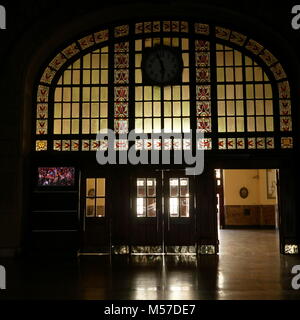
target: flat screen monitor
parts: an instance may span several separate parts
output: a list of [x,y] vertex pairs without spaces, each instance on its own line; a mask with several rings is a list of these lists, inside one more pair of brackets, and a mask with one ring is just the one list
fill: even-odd
[[41,187],[67,187],[74,186],[75,182],[75,168],[73,167],[38,167],[38,186]]

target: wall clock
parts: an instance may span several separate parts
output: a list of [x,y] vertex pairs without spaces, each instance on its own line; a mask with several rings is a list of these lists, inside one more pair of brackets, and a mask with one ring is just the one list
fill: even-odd
[[242,187],[240,190],[240,197],[244,199],[246,199],[248,197],[249,193],[248,189],[246,187]]
[[144,84],[164,86],[169,85],[180,84],[182,79],[183,62],[181,53],[179,49],[167,46],[155,46],[155,47],[147,49],[144,51],[141,64],[143,81]]

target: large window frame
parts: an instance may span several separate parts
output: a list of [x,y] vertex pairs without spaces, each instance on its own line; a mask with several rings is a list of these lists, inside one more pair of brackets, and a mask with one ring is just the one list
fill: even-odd
[[[83,121],[83,109],[73,118],[68,116],[72,111],[66,111],[66,116],[55,117],[55,90],[62,74],[78,60],[83,62],[85,56],[97,50],[108,47],[108,84],[100,85],[108,88],[107,99],[107,117],[103,117],[110,129],[114,130],[119,135],[135,128],[136,122],[139,118],[136,114],[136,88],[143,85],[136,81],[139,71],[136,62],[137,52],[141,52],[135,48],[136,41],[151,39],[179,39],[189,39],[189,50],[184,50],[183,54],[189,53],[189,93],[190,106],[189,114],[191,131],[200,130],[205,131],[205,139],[201,141],[193,141],[193,148],[200,148],[222,152],[231,151],[242,152],[246,150],[275,151],[283,149],[292,149],[295,133],[292,127],[292,112],[290,88],[286,74],[281,64],[273,54],[253,39],[235,31],[211,24],[206,24],[193,21],[171,21],[138,22],[121,25],[114,25],[86,36],[72,43],[54,57],[43,71],[37,89],[35,120],[33,138],[35,142],[32,148],[36,151],[94,151],[107,148],[107,141],[97,141],[94,133],[83,134],[81,129],[82,125],[72,134],[54,134],[54,118],[74,123]],[[274,131],[245,132],[220,132],[218,122],[217,67],[216,54],[217,44],[229,47],[252,59],[266,74],[270,81],[272,89]],[[116,145],[116,150],[123,150],[128,148],[128,142],[120,139]],[[129,62],[122,65],[116,63],[116,54],[120,56],[126,55]],[[153,141],[146,140],[144,145],[149,149],[154,148]],[[203,41],[209,43],[209,48],[199,48],[199,42]],[[246,111],[244,104],[244,130],[247,126]],[[81,89],[79,89],[78,102],[83,103]],[[116,111],[117,104],[121,106],[123,113]],[[162,119],[164,111],[161,106],[161,124],[165,123]],[[122,97],[116,95],[117,90],[121,91]],[[84,68],[78,68],[82,74]],[[202,62],[198,64],[199,55]],[[205,54],[209,61],[205,62]],[[91,123],[91,118],[85,119]],[[245,79],[241,82],[244,87]],[[83,87],[81,81],[79,88]],[[178,85],[184,86],[184,82]],[[161,93],[167,89],[161,89]],[[173,140],[173,149],[175,144]]]

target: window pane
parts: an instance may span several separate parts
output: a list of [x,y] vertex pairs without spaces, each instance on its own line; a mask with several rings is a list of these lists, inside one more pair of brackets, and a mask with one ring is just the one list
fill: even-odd
[[96,201],[96,216],[99,217],[104,217],[105,215],[105,198],[97,198]]
[[86,196],[89,197],[95,197],[96,193],[95,192],[95,179],[93,178],[89,178],[87,179],[86,180]]
[[180,196],[187,197],[189,196],[189,179],[187,178],[180,178]]
[[171,217],[179,217],[179,199],[177,198],[170,198],[169,201],[169,213]]
[[148,178],[147,181],[147,196],[150,197],[155,197],[156,195],[156,179],[152,178]]
[[145,198],[137,198],[137,209],[136,207],[137,212],[137,216],[140,217],[145,217],[146,215],[146,203]]
[[180,198],[180,216],[183,217],[189,217],[189,198]]
[[95,200],[93,199],[87,198],[86,201],[86,217],[94,217],[95,215]]
[[105,197],[105,178],[98,178],[97,181],[97,197]]
[[176,178],[172,178],[169,180],[170,186],[170,197],[178,197],[179,193],[179,192],[178,188],[179,190],[178,179]]
[[145,180],[147,179],[137,179],[137,197],[146,197],[146,187],[145,182],[146,182]]
[[147,216],[150,217],[156,217],[156,199],[154,198],[148,198],[147,201]]

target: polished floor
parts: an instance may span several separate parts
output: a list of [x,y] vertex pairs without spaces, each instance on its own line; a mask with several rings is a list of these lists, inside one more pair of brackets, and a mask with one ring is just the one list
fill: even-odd
[[292,289],[291,284],[292,277],[291,270],[292,266],[300,263],[300,256],[283,256],[278,253],[278,235],[276,231],[268,230],[221,230],[220,235],[220,254],[216,256],[160,256],[119,256],[115,257],[99,256],[82,257],[73,260],[63,259],[0,260],[0,264],[6,266],[7,278],[7,290],[0,290],[0,299],[99,299],[103,300],[114,299],[128,299],[132,300],[157,299],[161,300],[166,299],[191,299],[195,300],[220,299],[240,300],[249,299],[300,299],[300,290],[296,291]]

